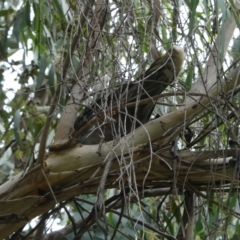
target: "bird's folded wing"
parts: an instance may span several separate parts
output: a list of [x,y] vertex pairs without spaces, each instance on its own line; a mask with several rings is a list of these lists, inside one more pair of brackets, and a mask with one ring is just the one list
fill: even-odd
[[[94,117],[102,113],[100,121],[102,121],[106,117],[103,113],[108,114],[111,118],[117,122],[121,119],[124,123],[123,132],[127,133],[131,130],[131,126],[127,126],[132,124],[134,117],[136,117],[137,122],[134,127],[136,127],[149,121],[155,105],[153,101],[149,103],[141,105],[138,105],[139,101],[143,99],[150,98],[163,92],[174,80],[180,71],[184,58],[184,52],[182,48],[174,47],[164,55],[155,61],[146,72],[139,77],[135,82],[124,83],[116,90],[108,91],[108,96],[103,94],[90,106],[85,108],[81,113],[76,120],[74,127],[76,131],[81,128]],[[133,106],[125,107],[126,103],[133,103],[137,103]],[[121,118],[117,117],[117,112],[121,112]],[[89,132],[91,130],[94,128],[89,128]],[[111,139],[110,135],[107,139]],[[83,134],[87,137],[86,133]]]

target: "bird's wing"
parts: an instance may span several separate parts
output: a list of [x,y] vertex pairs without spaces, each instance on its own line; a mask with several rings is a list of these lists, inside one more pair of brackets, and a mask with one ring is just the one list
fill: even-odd
[[95,116],[102,112],[110,110],[109,107],[114,108],[112,107],[116,107],[119,103],[119,101],[123,102],[127,102],[127,95],[128,89],[132,89],[134,85],[134,83],[130,82],[131,83],[126,83],[122,84],[119,88],[115,90],[109,91],[103,93],[99,93],[99,95],[95,101],[90,106],[86,106],[84,109],[77,118],[74,125],[74,129],[77,130],[81,128],[84,124],[88,122]]

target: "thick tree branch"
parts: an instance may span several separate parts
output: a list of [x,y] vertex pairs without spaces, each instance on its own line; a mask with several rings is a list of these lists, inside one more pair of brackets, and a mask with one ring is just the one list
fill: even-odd
[[[157,139],[160,137],[170,129],[176,126],[180,123],[185,121],[190,118],[196,116],[205,110],[209,103],[210,103],[211,99],[207,97],[202,97],[200,101],[196,101],[189,104],[175,111],[165,115],[159,118],[149,122],[142,127],[137,128],[133,134],[129,134],[121,139],[119,145],[115,149],[115,154],[118,155],[130,152],[129,146],[133,146],[131,151],[135,151],[149,142]],[[56,156],[54,153],[50,155],[46,162],[48,169],[53,172],[61,170],[65,168],[70,170],[77,166],[81,166],[87,163],[91,165],[101,162],[108,154],[111,149],[112,145],[112,141],[102,144],[101,150],[102,158],[97,154],[98,150],[98,145],[86,145],[73,148],[62,152],[61,156],[59,156],[58,161],[55,160]],[[235,85],[239,85],[240,83],[239,69],[234,69],[229,75],[227,80],[222,83],[221,90],[216,84],[209,93],[210,96],[220,97],[222,93],[225,93],[231,91]],[[68,162],[67,167],[66,162]]]

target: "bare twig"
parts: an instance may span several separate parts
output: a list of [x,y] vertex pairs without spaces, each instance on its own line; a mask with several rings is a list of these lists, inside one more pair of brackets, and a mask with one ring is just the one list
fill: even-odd
[[[80,82],[76,82],[72,88],[71,94],[68,100],[65,108],[62,114],[59,124],[58,124],[54,142],[51,147],[51,149],[59,149],[63,145],[67,144],[69,140],[70,134],[71,134],[76,117],[79,110],[79,105],[83,97],[83,90],[84,85],[88,82],[86,78],[85,80]],[[104,25],[107,9],[107,3],[103,0],[98,0],[95,4],[96,6],[95,11],[90,24],[90,28],[91,30],[88,37],[88,44],[86,47],[86,54],[83,62],[84,62],[83,76],[87,77],[93,60],[93,56],[92,51],[96,46],[101,36],[101,32]],[[85,20],[87,13],[95,1],[91,0],[87,5],[82,15],[81,22],[79,26],[78,33],[74,38],[73,44],[69,53],[69,57],[65,60],[64,67],[64,76],[66,75],[66,71],[70,63],[69,63],[71,55],[77,44],[79,40],[82,25]],[[79,68],[81,69],[82,64]]]

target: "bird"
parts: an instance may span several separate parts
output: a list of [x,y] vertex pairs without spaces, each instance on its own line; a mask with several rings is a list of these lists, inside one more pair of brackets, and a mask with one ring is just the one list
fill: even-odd
[[[156,95],[160,94],[175,80],[181,69],[184,61],[185,56],[184,49],[178,46],[173,46],[173,47],[151,64],[148,70],[144,72],[141,76],[134,81],[130,81],[123,84],[116,90],[108,91],[108,94],[101,94],[94,103],[89,106],[84,108],[77,118],[74,125],[74,131],[73,136],[78,139],[79,143],[89,145],[98,144],[102,141],[107,142],[113,140],[114,137],[119,135],[123,136],[133,131],[140,126],[150,121],[155,105],[154,101],[148,101],[143,104],[139,104],[139,101],[145,99],[150,99]],[[95,118],[93,125],[89,126],[88,122]],[[80,128],[84,127],[84,131],[82,133]],[[79,129],[81,134],[78,137]]]

